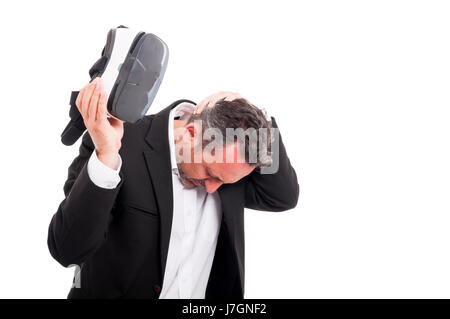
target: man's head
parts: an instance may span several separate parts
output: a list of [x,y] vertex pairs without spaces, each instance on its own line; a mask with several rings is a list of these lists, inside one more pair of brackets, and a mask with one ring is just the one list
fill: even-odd
[[[187,121],[175,121],[175,140],[179,171],[183,184],[188,187],[204,186],[209,193],[214,193],[223,183],[234,183],[251,173],[256,167],[270,165],[270,134],[271,122],[267,121],[264,113],[239,95],[229,92],[221,92],[207,98],[197,105],[195,112]],[[266,134],[265,138],[260,134]]]

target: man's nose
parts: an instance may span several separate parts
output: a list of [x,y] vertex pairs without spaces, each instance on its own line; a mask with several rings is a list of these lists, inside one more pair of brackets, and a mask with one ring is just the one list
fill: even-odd
[[223,183],[215,179],[207,179],[204,181],[206,190],[209,193],[214,193]]

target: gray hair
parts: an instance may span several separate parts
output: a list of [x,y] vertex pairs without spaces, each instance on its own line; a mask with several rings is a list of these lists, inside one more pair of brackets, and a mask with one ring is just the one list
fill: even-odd
[[[272,131],[272,122],[266,118],[265,112],[247,101],[246,99],[242,98],[235,99],[231,101],[226,101],[225,98],[216,102],[214,106],[210,107],[206,106],[200,114],[192,114],[187,122],[188,124],[195,121],[201,120],[202,124],[202,135],[205,136],[205,131],[212,128],[218,131],[223,138],[223,145],[236,142],[237,141],[244,150],[245,157],[245,161],[251,165],[255,165],[258,167],[266,167],[272,165],[271,151]],[[240,132],[244,134],[243,138],[236,135],[236,131]],[[208,141],[202,137],[204,146]],[[231,139],[230,138],[230,131],[234,132]]]

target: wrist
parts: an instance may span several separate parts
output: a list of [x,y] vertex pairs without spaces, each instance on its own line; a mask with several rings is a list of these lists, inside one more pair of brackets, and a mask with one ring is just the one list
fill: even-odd
[[119,162],[119,157],[118,152],[100,152],[96,150],[97,157],[102,163],[110,168],[115,170],[118,168]]

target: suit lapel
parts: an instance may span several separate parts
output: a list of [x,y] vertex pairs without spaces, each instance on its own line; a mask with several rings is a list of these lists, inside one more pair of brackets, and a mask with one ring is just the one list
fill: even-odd
[[148,145],[148,149],[143,152],[143,154],[147,169],[151,177],[151,181],[155,192],[160,219],[160,250],[162,277],[163,280],[166,264],[170,237],[172,225],[173,211],[173,200],[172,177],[170,157],[170,151],[168,137],[168,128],[169,116],[171,109],[183,102],[194,102],[187,100],[178,100],[160,112],[155,115],[151,123],[151,126],[145,137],[145,141]]
[[222,220],[226,223],[232,247],[234,247],[235,239],[235,216],[229,206],[229,203],[233,203],[233,198],[232,194],[228,185],[224,184],[219,187],[217,191],[219,195],[221,203],[221,207],[223,216]]

